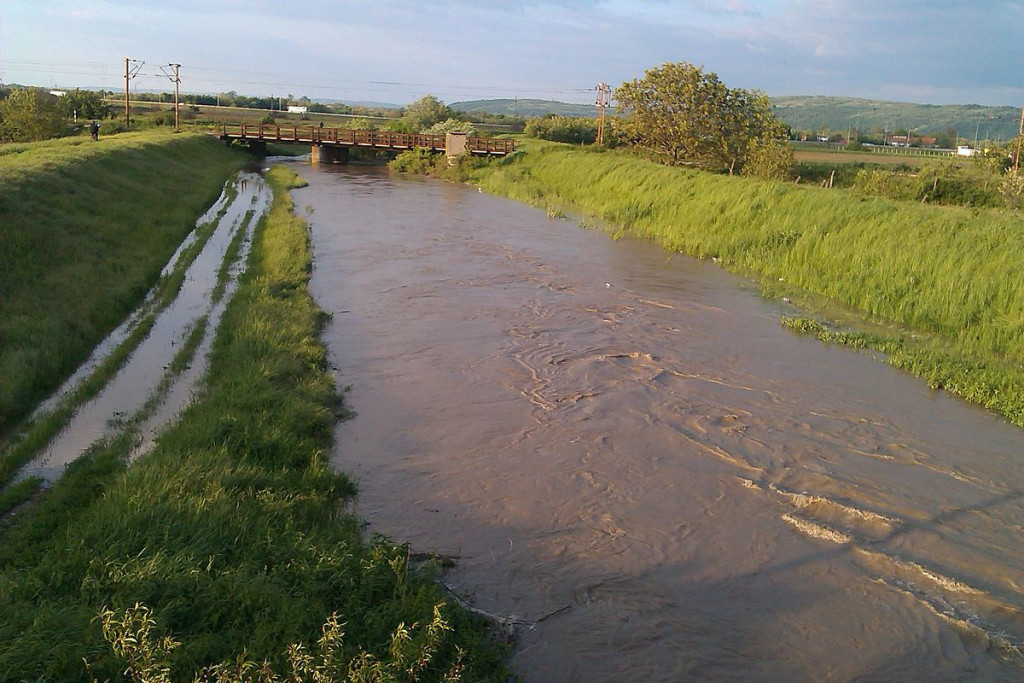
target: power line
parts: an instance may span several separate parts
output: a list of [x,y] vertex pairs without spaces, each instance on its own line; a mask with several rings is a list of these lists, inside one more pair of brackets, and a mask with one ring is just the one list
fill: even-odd
[[[556,95],[578,95],[592,91],[592,89],[572,86],[537,85],[531,86],[471,85],[396,81],[324,78],[313,82],[301,81],[287,74],[234,69],[217,69],[206,67],[192,67],[185,65],[190,71],[200,75],[192,81],[213,83],[219,80],[229,82],[233,87],[244,86],[255,86],[267,88],[326,90],[338,89],[355,90],[362,92],[388,92],[398,88],[420,88],[430,91],[445,91],[453,95],[464,93],[501,93],[516,97],[525,93]],[[28,72],[104,76],[112,76],[117,73],[111,62],[16,59],[5,59],[0,62],[0,67]],[[167,77],[166,73],[136,70],[134,77],[160,78]],[[248,77],[243,79],[232,78],[232,74]]]

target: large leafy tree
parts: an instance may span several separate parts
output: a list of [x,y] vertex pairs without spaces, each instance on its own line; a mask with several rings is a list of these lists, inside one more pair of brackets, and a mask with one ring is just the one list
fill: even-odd
[[14,142],[38,141],[60,136],[64,131],[65,125],[64,117],[60,111],[55,97],[41,90],[30,88],[15,89],[0,102],[0,140]]
[[63,114],[68,118],[75,116],[79,119],[104,119],[108,117],[110,112],[110,106],[104,103],[102,93],[93,91],[76,89],[59,98],[58,105]]
[[436,97],[432,95],[427,95],[408,105],[404,110],[402,121],[411,132],[418,133],[422,132],[437,124],[454,117],[454,112]]
[[668,63],[645,72],[644,78],[625,83],[614,91],[620,115],[616,122],[616,131],[620,139],[659,154],[670,165],[688,163],[711,169],[738,172],[750,161],[756,159],[758,169],[777,168],[780,164],[763,164],[766,157],[777,155],[784,162],[787,155],[784,126],[774,113],[768,97],[760,92],[729,88],[714,74],[688,63]]

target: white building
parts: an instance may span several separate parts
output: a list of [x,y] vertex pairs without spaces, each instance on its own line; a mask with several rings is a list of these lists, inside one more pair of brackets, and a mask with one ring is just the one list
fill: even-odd
[[288,113],[305,114],[309,111],[307,106],[301,106],[289,105],[287,109]]

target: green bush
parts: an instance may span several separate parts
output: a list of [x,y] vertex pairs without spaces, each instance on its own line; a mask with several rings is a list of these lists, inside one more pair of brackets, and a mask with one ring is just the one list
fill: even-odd
[[543,117],[528,119],[524,132],[529,137],[557,142],[576,144],[592,144],[596,141],[597,133],[597,120],[588,118],[551,115]]
[[435,124],[423,131],[424,134],[441,135],[451,132],[458,132],[465,133],[471,136],[476,136],[480,133],[472,122],[459,121],[459,120],[452,118],[446,120]]
[[422,175],[438,175],[442,170],[441,165],[447,163],[444,155],[433,153],[424,148],[417,148],[404,151],[389,163],[389,168],[395,171]]
[[984,207],[997,207],[1004,206],[1005,202],[999,187],[999,176],[980,166],[968,169],[958,164],[938,163],[923,166],[918,177],[916,196],[918,200],[949,205]]
[[34,88],[21,88],[13,90],[0,101],[0,142],[26,142],[41,141],[60,136],[66,131],[65,118],[58,105],[57,98],[42,90]]
[[893,170],[871,169],[862,169],[857,172],[854,181],[854,188],[863,193],[896,200],[909,200],[916,199],[918,195],[918,183],[911,178]]
[[1024,174],[1009,172],[1003,178],[999,186],[999,190],[1002,194],[1007,206],[1017,209],[1024,208]]

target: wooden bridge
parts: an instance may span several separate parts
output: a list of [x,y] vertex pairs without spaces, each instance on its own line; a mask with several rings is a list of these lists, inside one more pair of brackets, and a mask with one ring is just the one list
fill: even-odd
[[471,137],[464,133],[430,134],[413,134],[329,127],[318,125],[305,126],[269,124],[223,124],[219,139],[230,142],[234,140],[247,141],[252,149],[265,151],[266,142],[305,144],[311,145],[313,163],[334,163],[346,161],[349,149],[356,148],[401,151],[420,148],[437,153],[444,153],[451,157],[466,153],[478,156],[503,156],[515,151],[515,141],[507,138]]

